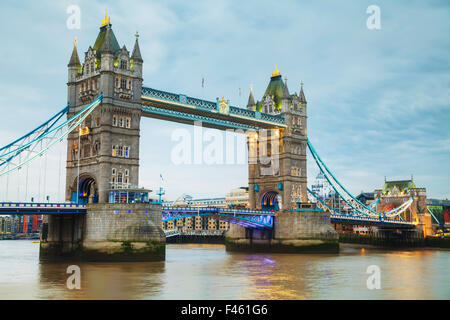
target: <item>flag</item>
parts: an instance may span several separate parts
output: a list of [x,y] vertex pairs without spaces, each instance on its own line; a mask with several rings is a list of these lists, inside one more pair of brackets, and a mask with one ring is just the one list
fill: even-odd
[[205,82],[204,78],[202,78],[202,89],[204,86],[204,82]]

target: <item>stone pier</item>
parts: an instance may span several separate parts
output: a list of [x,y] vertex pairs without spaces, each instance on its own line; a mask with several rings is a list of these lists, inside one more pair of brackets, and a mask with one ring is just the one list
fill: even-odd
[[165,259],[165,236],[161,226],[161,205],[140,203],[138,204],[91,204],[87,205],[88,215],[64,217],[50,216],[44,230],[48,228],[47,234],[43,231],[40,251],[40,260],[75,259],[90,261],[160,261]]
[[280,211],[274,219],[274,226],[273,230],[257,229],[252,229],[237,225],[231,223],[229,231],[226,234],[225,243],[227,251],[271,252],[286,253],[337,253],[339,250],[338,235],[332,227],[330,223],[330,218],[328,213],[313,211]]

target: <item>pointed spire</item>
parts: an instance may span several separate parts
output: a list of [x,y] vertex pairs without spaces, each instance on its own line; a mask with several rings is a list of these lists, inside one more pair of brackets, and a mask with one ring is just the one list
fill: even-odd
[[250,91],[247,107],[247,109],[255,110],[256,105],[253,94],[253,87],[254,86],[250,85]]
[[305,103],[306,103],[306,100],[303,89],[303,82],[301,82],[300,85],[300,92],[299,94],[300,102]]
[[143,62],[143,61],[140,50],[138,40],[139,35],[137,31],[135,35],[136,39],[135,44],[131,58],[135,61],[139,62]]
[[285,81],[283,90],[283,94],[282,98],[290,98],[289,89],[288,91],[287,83],[287,79],[285,76]]
[[68,65],[69,67],[73,66],[77,66],[81,65],[80,62],[79,57],[77,51],[77,41],[75,37],[74,40],[74,46],[72,54]]
[[114,52],[111,40],[111,28],[109,27],[107,27],[105,37],[105,39],[101,48],[101,52],[103,53],[107,53],[114,54]]

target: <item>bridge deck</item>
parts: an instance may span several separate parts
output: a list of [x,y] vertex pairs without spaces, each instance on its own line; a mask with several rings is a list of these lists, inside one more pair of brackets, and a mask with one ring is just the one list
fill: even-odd
[[[169,221],[183,218],[199,216],[216,216],[220,219],[248,227],[259,228],[273,228],[273,217],[276,216],[276,212],[270,211],[237,209],[210,207],[180,207],[162,206],[162,221]],[[83,214],[87,213],[86,206],[69,203],[25,203],[7,202],[5,203],[0,203],[0,215],[38,215]],[[388,227],[402,229],[411,229],[415,227],[414,223],[407,221],[394,220],[388,219],[331,214],[329,220],[333,223],[337,223],[359,225],[369,225],[383,227]],[[292,208],[291,212],[300,211]]]
[[71,214],[87,214],[86,206],[69,203],[23,203],[7,202],[5,203],[0,203],[0,215],[39,215],[43,214],[48,215]]

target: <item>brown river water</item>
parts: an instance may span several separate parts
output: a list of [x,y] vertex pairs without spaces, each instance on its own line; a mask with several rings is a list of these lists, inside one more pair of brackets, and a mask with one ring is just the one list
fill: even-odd
[[[39,244],[26,240],[1,240],[0,245],[0,299],[201,299],[399,299],[450,299],[450,251],[421,249],[396,251],[365,248],[354,245],[341,245],[341,253],[316,255],[227,253],[223,245],[191,244],[168,244],[165,262],[69,263],[39,263]],[[66,283],[68,276],[67,267],[72,264],[79,265],[81,289],[68,289]],[[369,290],[366,283],[370,274],[366,273],[369,265],[378,265],[380,272],[380,289]]]

